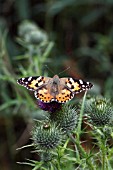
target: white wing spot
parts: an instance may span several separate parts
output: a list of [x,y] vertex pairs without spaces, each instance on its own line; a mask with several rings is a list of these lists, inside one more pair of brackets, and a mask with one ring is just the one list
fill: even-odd
[[29,76],[28,81],[31,81],[32,77],[30,77]]
[[39,81],[41,78],[42,77],[38,77],[37,80]]
[[70,79],[70,80],[73,84],[74,80],[71,78]]
[[70,89],[71,88],[71,84],[69,83],[67,83],[67,85]]
[[38,83],[38,87],[39,86],[43,85],[43,81],[42,81]]
[[81,79],[79,80],[80,84],[83,84],[83,81]]

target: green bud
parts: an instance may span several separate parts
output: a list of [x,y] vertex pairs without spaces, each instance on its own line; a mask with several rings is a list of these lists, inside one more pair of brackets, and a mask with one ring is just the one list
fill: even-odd
[[25,39],[24,39],[27,43],[37,45],[35,44],[40,44],[42,42],[47,41],[47,34],[43,31],[39,30],[35,30],[30,32],[28,33],[30,34],[26,34]]
[[62,130],[62,131],[66,133],[70,132],[75,129],[76,125],[77,127],[78,117],[77,112],[75,107],[73,108],[74,107],[67,105],[69,104],[65,104],[60,111],[53,114],[51,114],[51,119],[55,121],[59,126]]
[[62,134],[60,129],[54,124],[47,123],[43,123],[43,125],[41,122],[40,126],[38,123],[38,126],[36,125],[33,130],[32,132],[32,136],[33,142],[36,148],[39,149],[45,150],[50,149],[55,149],[61,142],[62,138]]
[[85,105],[85,113],[87,114],[89,122],[93,125],[96,126],[105,126],[107,125],[111,126],[113,121],[113,109],[109,100],[103,97],[94,97],[96,98],[92,98],[88,100],[86,100]]
[[24,38],[26,35],[27,33],[28,35],[31,31],[35,31],[39,29],[37,25],[35,23],[28,21],[24,21],[19,25],[18,29],[18,33],[20,37]]

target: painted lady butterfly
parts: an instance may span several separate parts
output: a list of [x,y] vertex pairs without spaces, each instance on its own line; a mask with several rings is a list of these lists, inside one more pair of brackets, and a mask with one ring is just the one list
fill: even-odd
[[35,97],[40,100],[44,102],[44,103],[48,103],[54,101],[58,102],[59,103],[64,103],[70,100],[74,97],[74,95],[79,93],[85,90],[89,90],[93,86],[90,82],[86,82],[80,79],[66,78],[59,78],[58,75],[56,75],[52,78],[48,77],[38,76],[22,78],[21,77],[18,81],[17,79],[17,83],[25,87],[30,90],[34,91]]

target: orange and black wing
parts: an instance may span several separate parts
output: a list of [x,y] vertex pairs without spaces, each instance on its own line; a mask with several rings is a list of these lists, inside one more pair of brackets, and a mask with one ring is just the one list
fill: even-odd
[[73,92],[72,92],[67,88],[64,87],[64,90],[63,88],[57,96],[56,94],[56,101],[60,103],[64,103],[72,99],[74,96]]
[[25,87],[29,90],[35,91],[40,87],[41,87],[46,84],[49,79],[48,77],[38,76],[32,76],[34,77],[29,77],[21,78],[17,80],[17,83]]
[[71,91],[75,94],[77,94],[85,90],[88,90],[92,88],[93,84],[89,82],[84,81],[80,79],[67,78],[66,80],[65,78],[65,82],[66,88],[67,86],[69,90],[70,88],[70,92]]
[[46,87],[47,86],[44,86],[40,88],[34,92],[36,98],[40,100],[45,103],[49,103],[53,101],[55,101],[54,97],[51,95]]

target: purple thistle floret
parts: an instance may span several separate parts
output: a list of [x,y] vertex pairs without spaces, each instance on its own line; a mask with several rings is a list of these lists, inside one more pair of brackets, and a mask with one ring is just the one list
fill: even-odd
[[38,105],[42,110],[47,111],[53,113],[61,109],[62,108],[62,104],[54,101],[49,103],[45,103],[39,100],[38,101]]

